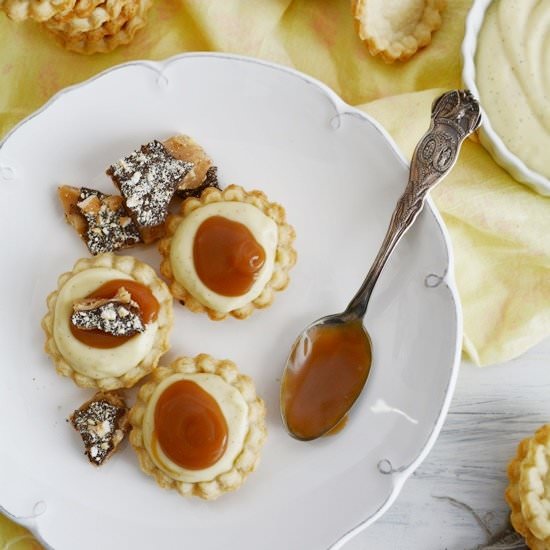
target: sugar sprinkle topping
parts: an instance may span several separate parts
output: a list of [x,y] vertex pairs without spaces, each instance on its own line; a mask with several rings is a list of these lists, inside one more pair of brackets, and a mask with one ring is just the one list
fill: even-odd
[[193,168],[193,163],[182,161],[175,158],[170,154],[161,142],[154,140],[109,167],[107,174],[111,176],[125,199],[127,208],[132,212],[134,218],[138,225],[150,227],[162,224],[166,218],[168,205],[171,200],[180,181]]
[[84,409],[79,409],[75,411],[71,418],[71,422],[74,428],[80,433],[86,449],[86,454],[91,462],[99,466],[104,461],[115,446],[123,437],[123,433],[118,427],[118,421],[124,410],[104,400],[90,402]]
[[87,230],[85,235],[87,247],[92,255],[114,251],[141,242],[141,238],[136,226],[123,206],[120,197],[110,196],[89,188],[81,188],[79,200],[77,206],[87,222]]
[[71,323],[77,328],[83,330],[97,330],[115,336],[131,336],[145,331],[145,327],[142,321],[138,304],[131,299],[131,295],[122,286],[114,298],[109,299],[87,298],[76,301],[73,305],[73,312],[71,316]]

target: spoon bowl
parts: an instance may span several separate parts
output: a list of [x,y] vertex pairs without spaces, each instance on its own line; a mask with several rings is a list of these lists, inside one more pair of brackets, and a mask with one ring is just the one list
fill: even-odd
[[[369,334],[363,326],[362,319],[344,313],[324,316],[314,322],[305,329],[295,341],[287,361],[281,389],[281,408],[286,431],[295,438],[304,441],[312,440],[331,431],[342,421],[359,396],[370,371],[372,345]],[[339,376],[334,380],[334,372],[338,372]],[[310,371],[315,364],[315,373]],[[321,414],[314,413],[320,410]]]
[[291,436],[303,441],[310,441],[327,434],[339,424],[359,397],[367,381],[371,366],[372,350],[371,338],[362,324],[374,287],[385,264],[399,241],[415,220],[422,208],[429,190],[442,180],[456,162],[461,143],[480,126],[481,118],[479,104],[469,91],[455,90],[444,94],[433,102],[430,128],[417,145],[412,158],[407,186],[398,201],[380,249],[362,285],[344,312],[323,317],[309,325],[297,338],[288,357],[281,383],[280,407],[285,428]]

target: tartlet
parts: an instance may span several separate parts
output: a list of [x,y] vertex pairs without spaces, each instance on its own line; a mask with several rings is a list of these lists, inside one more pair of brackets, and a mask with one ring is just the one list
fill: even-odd
[[[172,298],[165,284],[150,266],[132,257],[103,254],[90,258],[78,260],[71,271],[59,276],[58,288],[47,297],[48,312],[41,322],[46,335],[45,351],[53,359],[58,374],[72,378],[78,386],[109,390],[132,386],[157,366],[159,359],[169,348],[168,338],[173,322]],[[138,283],[147,288],[158,304],[158,311],[153,319],[145,324],[142,331],[120,344],[103,349],[86,344],[76,338],[71,326],[74,304],[85,299],[107,282],[122,279]]]
[[132,41],[136,33],[146,25],[147,19],[147,13],[153,4],[152,0],[127,0],[123,5],[118,15],[105,12],[98,14],[98,18],[90,25],[88,20],[83,20],[79,23],[94,27],[103,19],[105,20],[95,29],[82,32],[75,32],[75,27],[68,32],[59,30],[55,24],[50,25],[46,23],[46,27],[61,46],[70,51],[87,55],[110,52],[120,46],[128,44]]
[[[255,309],[268,307],[273,301],[275,292],[285,289],[289,281],[289,271],[296,261],[296,252],[293,247],[295,231],[287,222],[284,207],[270,202],[262,191],[245,191],[241,186],[231,185],[222,191],[208,187],[199,198],[188,198],[181,205],[180,214],[169,216],[166,223],[166,237],[159,242],[159,250],[163,257],[160,270],[169,283],[170,290],[174,297],[193,312],[206,312],[212,320],[221,320],[231,316],[242,320],[249,317]],[[204,275],[205,271],[201,266],[200,260],[203,249],[209,250],[213,258],[219,258],[230,252],[231,260],[243,250],[244,257],[250,267],[258,257],[257,252],[264,255],[256,268],[252,267],[250,272],[243,275],[243,287],[240,280],[231,290],[219,290],[218,284],[225,285],[234,279],[237,268],[229,273],[224,264],[208,281]],[[220,250],[220,239],[227,239],[228,232],[234,225],[240,233],[230,244],[221,243],[230,250]],[[223,225],[210,231],[209,236],[200,233],[206,224],[218,219]],[[246,233],[248,241],[238,240]],[[216,242],[214,235],[222,236]],[[224,222],[232,227],[223,227]],[[239,270],[238,279],[243,274]]]
[[[217,360],[205,353],[194,358],[186,357],[177,358],[169,367],[159,367],[151,374],[150,381],[141,387],[135,404],[131,409],[129,418],[132,428],[129,441],[137,454],[142,471],[153,477],[160,487],[177,490],[183,496],[195,496],[208,500],[216,499],[224,493],[238,489],[246,478],[258,466],[261,448],[266,438],[265,406],[261,398],[257,397],[252,380],[247,376],[240,374],[235,364],[227,360]],[[184,422],[179,422],[180,414],[177,410],[194,405],[185,397],[180,397],[175,407],[173,401],[166,405],[163,401],[165,395],[178,384],[190,384],[196,386],[218,405],[226,423],[226,445],[207,466],[187,467],[175,462],[164,452],[167,448],[162,445],[168,436],[178,443],[178,449],[186,449],[187,455],[180,460],[189,460],[198,453],[202,452],[205,445],[203,435],[196,431],[203,426],[201,418],[186,416]],[[158,430],[165,430],[157,419],[162,410],[168,410],[171,419],[176,418],[179,430],[174,429],[165,436]],[[209,420],[204,422],[210,429],[212,424]],[[201,415],[206,414],[201,407]]]
[[550,481],[548,475],[550,471],[550,423],[540,427],[533,436],[522,440],[518,445],[516,455],[509,463],[507,471],[509,483],[505,493],[505,498],[511,510],[510,520],[515,530],[524,537],[527,545],[531,550],[550,550]]
[[58,14],[65,14],[69,12],[73,9],[76,0],[2,0],[0,3],[0,11],[4,11],[8,17],[14,21],[19,22],[26,20],[30,18],[38,22],[46,21]]
[[442,21],[441,14],[446,5],[446,0],[409,0],[397,2],[389,2],[385,0],[353,0],[352,9],[360,39],[365,41],[371,55],[379,55],[385,63],[389,64],[397,61],[405,61],[412,57],[418,50],[430,44],[433,33],[441,27]]

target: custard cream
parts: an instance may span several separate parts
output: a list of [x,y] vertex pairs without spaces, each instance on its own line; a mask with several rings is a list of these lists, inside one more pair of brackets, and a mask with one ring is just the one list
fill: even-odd
[[156,321],[147,325],[144,332],[133,337],[116,348],[104,349],[90,347],[76,339],[73,335],[70,328],[70,320],[73,309],[73,303],[77,300],[84,298],[108,281],[118,279],[133,280],[129,275],[116,269],[98,267],[79,272],[69,279],[59,291],[55,311],[53,329],[53,336],[61,354],[76,372],[93,378],[116,377],[121,376],[139,364],[152,349],[158,325]]
[[531,169],[550,178],[550,0],[494,0],[487,10],[482,28],[479,33],[475,63],[476,67],[476,80],[482,105],[495,132],[500,136],[506,147]]
[[[225,313],[239,308],[252,301],[258,297],[272,276],[278,239],[278,228],[276,223],[259,209],[249,203],[235,202],[215,202],[196,209],[184,218],[177,228],[172,241],[170,252],[170,262],[175,279],[190,293],[203,304],[218,312]],[[209,289],[200,279],[195,268],[193,258],[193,248],[195,236],[198,229],[204,221],[213,216],[222,216],[230,220],[244,224],[250,231],[256,240],[265,251],[265,261],[250,289],[244,295],[233,297],[223,296]]]
[[[248,419],[248,405],[239,391],[234,387],[226,382],[219,375],[204,373],[195,373],[191,374],[174,374],[163,380],[156,388],[148,403],[143,420],[143,441],[149,455],[157,467],[166,473],[173,479],[190,483],[209,481],[231,469],[235,460],[242,450],[249,426]],[[192,470],[184,468],[176,464],[168,458],[154,436],[154,426],[155,408],[160,396],[167,387],[180,380],[189,380],[194,382],[215,399],[219,406],[226,421],[228,429],[227,447],[224,453],[218,461],[210,467],[198,470]]]

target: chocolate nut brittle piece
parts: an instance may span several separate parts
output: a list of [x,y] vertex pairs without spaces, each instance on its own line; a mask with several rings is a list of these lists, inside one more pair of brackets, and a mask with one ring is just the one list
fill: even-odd
[[92,464],[99,467],[117,450],[118,446],[130,429],[128,418],[128,407],[119,393],[115,392],[98,392],[94,397],[85,403],[70,416],[68,420],[81,437],[85,448],[85,453]]
[[139,305],[131,299],[131,294],[122,286],[113,298],[108,299],[100,298],[85,298],[74,303],[71,318],[72,325],[81,330],[97,330],[115,336],[132,336],[145,331],[145,326],[141,318]]
[[146,243],[151,242],[162,235],[168,207],[181,180],[193,167],[192,163],[176,159],[161,142],[154,140],[115,163],[107,169],[107,173],[121,192],[126,206]]
[[58,190],[58,195],[63,207],[67,222],[74,227],[85,243],[92,255],[110,252],[132,246],[142,241],[137,228],[124,206],[122,196],[108,195],[96,190],[88,188],[78,188],[70,186],[60,186]]

